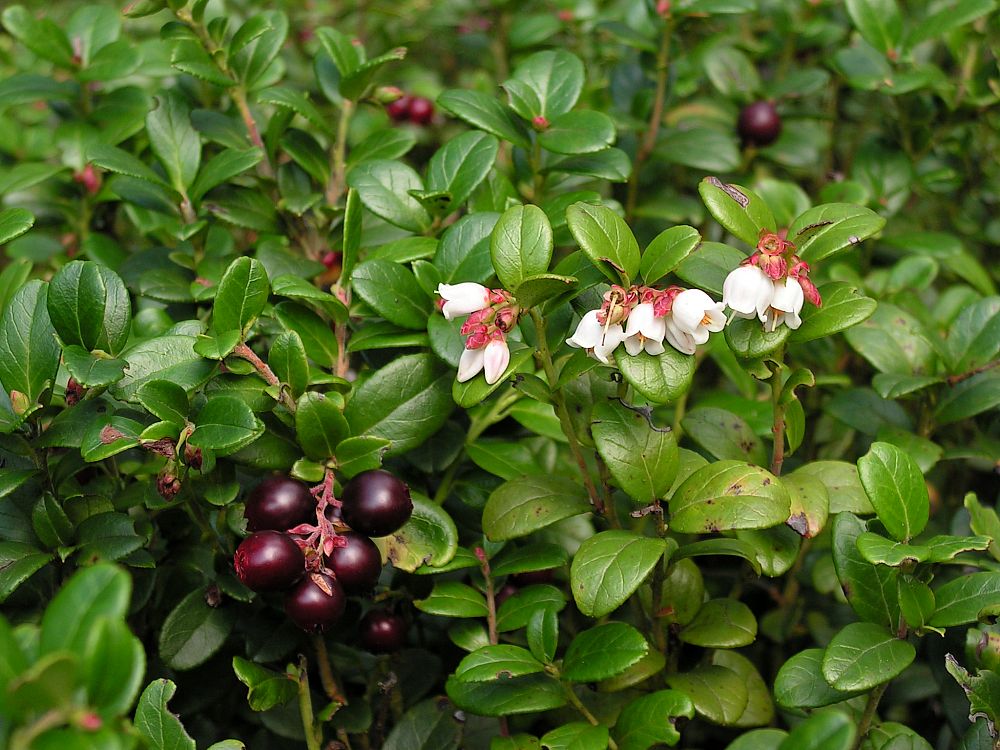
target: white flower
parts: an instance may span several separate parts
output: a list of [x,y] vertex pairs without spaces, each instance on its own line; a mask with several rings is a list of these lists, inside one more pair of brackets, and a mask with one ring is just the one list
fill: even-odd
[[593,310],[584,315],[572,337],[565,342],[572,347],[585,349],[599,361],[605,364],[610,364],[609,356],[625,338],[624,330],[620,324],[613,324],[605,327],[598,320],[599,311]]
[[707,342],[710,332],[718,332],[724,329],[726,318],[723,312],[724,304],[715,302],[703,291],[699,289],[688,289],[677,295],[672,304],[671,318],[677,328],[689,334],[697,344],[703,344]]
[[685,354],[691,355],[695,354],[697,343],[693,335],[689,332],[679,327],[672,317],[668,316],[665,320],[666,327],[665,336],[668,343],[679,351]]
[[781,281],[774,282],[774,294],[770,304],[771,309],[770,314],[771,318],[767,328],[772,331],[783,322],[791,329],[797,329],[801,324],[800,312],[804,302],[804,293],[799,281],[793,278],[787,278]]
[[476,376],[484,368],[485,347],[481,347],[476,349],[464,349],[461,356],[458,368],[457,378],[458,382],[465,382]]
[[666,331],[664,319],[655,317],[654,308],[651,303],[643,303],[636,306],[629,315],[624,333],[626,349],[630,355],[635,355],[644,350],[651,355],[661,354],[664,350],[663,341]]
[[749,318],[756,316],[763,322],[767,321],[768,308],[774,295],[775,284],[766,274],[754,265],[743,265],[730,272],[724,282],[722,304],[729,307],[738,317]]
[[465,282],[454,285],[438,284],[437,293],[444,301],[442,309],[445,318],[449,320],[484,309],[490,306],[490,297],[489,290],[482,285],[472,282]]
[[502,339],[494,339],[487,344],[484,348],[484,371],[486,382],[491,385],[495,384],[501,377],[509,364],[510,356],[510,352],[506,341]]

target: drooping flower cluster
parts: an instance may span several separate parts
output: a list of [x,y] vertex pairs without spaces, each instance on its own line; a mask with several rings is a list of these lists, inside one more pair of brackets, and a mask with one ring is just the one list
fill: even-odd
[[726,277],[723,288],[723,304],[729,307],[734,317],[750,318],[758,317],[768,331],[774,331],[782,322],[793,330],[801,325],[800,312],[805,298],[818,307],[822,302],[817,289],[808,277],[810,266],[794,254],[795,245],[776,234],[762,229],[756,251]]
[[477,283],[465,282],[453,285],[440,283],[436,291],[440,298],[439,305],[445,318],[449,320],[465,315],[470,315],[460,330],[466,338],[465,348],[460,359],[457,378],[459,382],[468,381],[482,371],[488,384],[492,385],[499,380],[509,365],[510,353],[506,338],[507,333],[516,325],[520,310],[511,294],[503,290],[490,289]]
[[707,342],[710,332],[722,331],[726,321],[722,303],[715,302],[702,290],[671,286],[664,290],[641,286],[625,288],[615,285],[605,294],[602,308],[585,313],[573,336],[566,340],[571,347],[586,349],[588,354],[605,364],[611,364],[610,357],[621,343],[630,355],[636,355],[643,351],[652,355],[664,353],[664,340],[683,354],[694,354],[697,345]]

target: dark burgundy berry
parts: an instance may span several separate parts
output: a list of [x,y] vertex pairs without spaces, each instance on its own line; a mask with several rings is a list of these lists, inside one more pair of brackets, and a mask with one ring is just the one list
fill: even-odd
[[409,106],[409,118],[412,123],[420,125],[426,125],[430,123],[434,114],[434,106],[432,101],[423,97],[414,97]]
[[342,515],[344,522],[354,530],[369,536],[378,537],[390,534],[399,529],[411,516],[413,506],[407,486],[392,474],[383,470],[371,470],[358,475],[351,479],[343,489],[342,496]]
[[518,585],[525,586],[535,584],[544,584],[551,583],[554,578],[554,569],[550,568],[548,569],[525,572],[513,575],[512,578]]
[[244,514],[248,522],[248,529],[252,531],[265,530],[274,530],[283,531],[303,523],[310,522],[315,523],[315,502],[307,487],[302,483],[288,477],[280,476],[273,476],[265,479],[250,493],[246,500]]
[[285,605],[286,614],[294,623],[307,632],[318,633],[336,622],[343,614],[346,604],[346,595],[338,582],[329,576],[317,573],[315,576],[322,580],[327,590],[325,590],[313,580],[313,576],[307,576],[294,587],[286,596]]
[[234,555],[234,564],[237,575],[247,587],[257,592],[281,590],[290,586],[302,575],[305,563],[303,552],[290,536],[281,532],[268,530],[254,533],[241,542]]
[[378,548],[368,536],[351,531],[339,534],[340,538],[346,541],[346,546],[336,547],[327,559],[328,567],[333,570],[338,581],[348,594],[367,593],[375,586],[382,569],[381,555]]
[[397,122],[405,121],[410,118],[410,108],[414,98],[408,95],[404,95],[386,106],[386,111],[390,118]]
[[773,103],[768,101],[758,101],[743,108],[739,116],[738,125],[738,131],[744,142],[760,146],[766,146],[776,141],[782,131],[782,124],[781,119]]
[[360,640],[365,649],[373,653],[388,653],[400,650],[405,644],[408,627],[403,617],[381,609],[373,609],[368,612],[359,623]]

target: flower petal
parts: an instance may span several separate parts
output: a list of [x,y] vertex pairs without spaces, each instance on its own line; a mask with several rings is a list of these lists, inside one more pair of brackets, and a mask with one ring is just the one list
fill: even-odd
[[501,377],[509,364],[510,356],[510,352],[507,343],[502,340],[494,340],[487,344],[484,351],[484,371],[486,382],[491,385],[497,382]]
[[464,349],[460,359],[457,376],[458,382],[465,382],[476,376],[484,368],[484,363],[485,347],[477,349]]
[[590,349],[600,344],[604,333],[603,327],[598,320],[598,310],[592,310],[584,315],[577,327],[575,332],[566,342],[569,346],[577,348]]

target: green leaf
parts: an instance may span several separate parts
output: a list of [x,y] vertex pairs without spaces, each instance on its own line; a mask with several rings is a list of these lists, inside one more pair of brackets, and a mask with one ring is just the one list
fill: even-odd
[[915,649],[911,644],[892,635],[884,627],[871,623],[850,623],[834,636],[826,649],[822,664],[822,675],[833,688],[843,691],[861,691],[868,690],[890,680],[902,672],[915,659]]
[[486,382],[484,372],[461,384],[455,379],[452,388],[452,398],[457,405],[466,408],[470,408],[485,401],[491,394],[507,384],[510,377],[519,370],[523,371],[525,366],[532,358],[534,354],[534,349],[514,344],[510,346],[510,358],[508,366],[495,383],[491,385]]
[[716,242],[702,242],[680,264],[675,270],[676,275],[690,286],[699,288],[717,295],[722,295],[725,280],[730,272],[746,259],[746,254],[731,246]]
[[584,176],[621,183],[627,181],[632,170],[632,165],[628,154],[618,148],[612,147],[594,153],[571,156],[552,160],[542,171],[545,174],[558,173]]
[[943,628],[974,622],[979,616],[980,612],[1000,605],[1000,572],[980,572],[965,575],[948,582],[934,591],[937,608],[929,624],[933,627]]
[[796,709],[817,708],[842,702],[856,695],[860,691],[843,691],[832,688],[822,675],[822,664],[824,656],[824,649],[815,648],[804,650],[788,659],[779,670],[774,682],[774,696],[777,703],[785,709]]
[[212,450],[216,455],[223,456],[235,452],[257,439],[264,431],[264,426],[245,402],[236,397],[223,395],[210,398],[200,410],[193,421],[196,426],[189,440],[192,445]]
[[484,683],[474,683],[462,682],[453,676],[447,680],[445,687],[448,696],[459,708],[483,716],[504,716],[539,712],[561,707],[566,703],[566,695],[561,684],[547,676],[541,675],[530,675],[523,677]]
[[719,459],[743,460],[758,465],[764,465],[768,459],[762,443],[747,423],[737,415],[724,409],[703,406],[690,410],[682,421],[685,434],[709,453]]
[[907,39],[907,46],[911,48],[922,42],[934,37],[940,38],[946,33],[954,29],[971,22],[995,10],[996,6],[996,0],[953,0],[921,20],[910,32]]
[[819,290],[823,304],[819,308],[809,305],[803,310],[802,322],[799,328],[791,332],[789,341],[799,343],[825,337],[852,327],[868,319],[875,312],[877,305],[875,300],[862,294],[855,286],[841,282],[832,282],[822,286]]
[[881,372],[904,374],[925,374],[930,370],[934,352],[934,348],[920,321],[897,306],[881,301],[870,318],[848,330],[845,335],[849,344]]
[[526,149],[531,147],[527,129],[510,109],[489,95],[477,91],[467,90],[447,90],[437,98],[437,105],[470,124],[499,138]]
[[704,64],[706,75],[719,92],[725,97],[742,101],[748,101],[761,89],[761,81],[753,62],[740,51],[732,47],[719,45],[705,57]]
[[576,480],[556,476],[522,476],[504,483],[492,492],[483,510],[483,528],[490,540],[502,541],[523,536],[563,519],[590,511],[591,507],[585,492]]
[[702,240],[700,233],[691,226],[681,225],[664,230],[651,241],[642,254],[640,265],[640,274],[643,281],[648,285],[654,284],[668,274],[676,270],[683,260],[698,248]]
[[666,548],[666,544],[662,539],[645,537],[626,531],[611,530],[599,533],[585,541],[576,553],[571,567],[570,580],[574,598],[581,613],[591,617],[601,617],[618,608],[641,584],[659,562]]
[[835,517],[833,525],[833,556],[836,572],[848,601],[857,614],[863,619],[894,630],[898,625],[899,614],[898,603],[898,576],[895,570],[887,567],[872,565],[863,558],[857,547],[857,540],[867,528],[862,521],[849,513],[840,513]]
[[690,475],[675,491],[669,500],[671,529],[684,533],[707,533],[725,530],[767,528],[784,523],[789,515],[790,497],[779,479],[764,469],[733,459],[709,464]]
[[345,438],[336,448],[335,452],[338,470],[348,479],[362,472],[381,467],[382,462],[382,456],[390,446],[391,442],[382,438],[367,436]]
[[363,61],[350,74],[343,74],[339,86],[340,93],[347,99],[356,100],[363,97],[378,70],[387,63],[403,59],[407,52],[406,48],[400,47],[371,59]]
[[487,606],[484,596],[469,585],[452,581],[439,582],[435,584],[428,598],[414,601],[414,606],[421,611],[430,614],[451,617],[487,617]]
[[392,442],[389,454],[403,453],[419,445],[443,425],[454,407],[450,383],[453,375],[445,370],[431,354],[416,354],[397,358],[376,372],[357,389],[344,413],[354,435],[367,435],[386,439]]
[[673,402],[689,391],[693,379],[695,368],[695,358],[668,347],[664,353],[653,356],[643,351],[636,355],[629,355],[622,346],[615,351],[615,360],[623,377],[635,390],[654,403],[663,404]]
[[258,101],[282,107],[292,111],[303,117],[317,130],[323,133],[332,134],[332,129],[330,123],[309,99],[308,94],[287,87],[275,86],[260,91],[257,95]]
[[97,166],[108,171],[131,177],[160,186],[167,186],[160,176],[139,159],[123,149],[102,143],[93,143],[87,149],[87,161]]
[[575,55],[563,50],[547,50],[530,55],[515,70],[512,78],[503,83],[512,107],[522,118],[529,121],[536,117],[544,117],[551,120],[570,111],[576,103],[581,93],[585,79],[583,63]]
[[1000,675],[991,670],[981,670],[974,676],[958,664],[954,656],[946,653],[945,660],[945,665],[948,672],[956,681],[965,693],[970,705],[969,722],[976,721],[980,718],[986,718],[988,727],[995,726],[1000,716]]
[[865,532],[858,537],[857,542],[858,549],[864,559],[874,564],[882,564],[894,567],[898,567],[906,562],[921,562],[929,558],[930,551],[925,545],[913,545],[901,542],[895,542],[880,535],[869,532]]
[[727,725],[734,725],[746,709],[749,701],[748,687],[741,677],[728,668],[718,665],[700,666],[688,673],[668,675],[667,685],[687,695],[698,713],[713,723]]
[[364,48],[354,45],[350,36],[330,27],[320,27],[315,33],[322,46],[323,50],[330,56],[342,78],[351,74],[360,66],[364,59]]
[[309,367],[304,346],[301,338],[296,331],[286,331],[275,337],[268,355],[268,364],[282,383],[287,384],[293,398],[297,398],[304,393],[310,382]]
[[43,552],[28,544],[16,541],[0,541],[0,603],[6,600],[18,587],[54,558],[51,553]]
[[607,402],[594,405],[591,429],[596,447],[618,485],[637,502],[648,505],[664,495],[672,485],[677,473],[679,458],[676,435],[668,428],[661,428],[653,426],[651,413],[627,407],[621,402]]
[[772,232],[776,231],[776,224],[769,208],[758,196],[740,185],[727,184],[714,177],[706,177],[699,185],[699,192],[703,201],[711,214],[727,231],[752,247],[756,247],[762,230]]
[[455,556],[458,549],[458,532],[454,522],[445,510],[433,503],[416,496],[413,500],[413,510],[407,522],[397,531],[380,541],[386,557],[395,568],[413,573],[417,568],[424,566],[435,568],[446,566]]
[[24,209],[20,208],[7,208],[0,211],[0,245],[3,245],[18,237],[26,232],[34,225],[35,219],[32,213]]
[[792,330],[783,325],[778,327],[773,331],[767,331],[757,318],[737,318],[727,325],[724,335],[727,343],[736,357],[742,360],[759,360],[771,354],[781,348],[788,339]]
[[343,399],[339,395],[333,398],[315,391],[308,391],[299,398],[295,414],[295,425],[297,439],[307,458],[317,461],[326,461],[335,456],[336,448],[351,432],[343,413]]
[[829,501],[829,511],[831,515],[844,512],[866,515],[875,513],[862,487],[856,465],[843,461],[814,461],[804,465],[791,474],[794,475],[805,475],[821,482],[827,489]]
[[729,132],[706,127],[697,127],[690,129],[672,128],[663,135],[654,151],[656,157],[670,163],[680,164],[703,172],[734,172],[740,168],[740,153],[735,135]]
[[11,5],[4,10],[0,18],[6,31],[38,56],[66,69],[75,68],[73,49],[65,32],[51,19],[39,19],[22,5]]
[[83,652],[91,633],[97,622],[104,618],[123,619],[127,612],[131,590],[131,580],[124,570],[109,564],[99,564],[88,568],[80,569],[56,595],[48,605],[42,618],[39,643],[39,653],[44,655],[60,651]]
[[183,427],[190,409],[189,401],[186,391],[178,385],[170,381],[162,380],[149,380],[136,390],[136,398],[145,408],[159,419]]
[[507,546],[495,559],[491,560],[491,570],[494,577],[543,570],[547,570],[565,565],[568,559],[568,555],[565,549],[558,545],[547,542],[538,542],[519,547]]
[[571,642],[564,657],[561,673],[561,678],[573,682],[594,682],[618,675],[641,660],[650,650],[650,645],[638,630],[625,622],[608,622],[579,633]]
[[675,745],[680,739],[675,720],[682,717],[689,719],[694,718],[695,708],[691,700],[685,693],[678,690],[660,690],[635,699],[623,708],[615,725],[614,733],[619,750],[646,750],[658,744]]
[[200,164],[201,148],[200,137],[190,122],[190,111],[180,94],[174,91],[169,91],[155,100],[156,104],[154,108],[146,117],[146,129],[151,147],[167,173],[170,184],[178,193],[185,195],[197,177]]
[[159,640],[159,655],[171,667],[180,671],[191,669],[205,662],[220,649],[232,630],[236,619],[234,611],[223,607],[210,607],[205,600],[205,593],[199,589],[191,592],[175,606],[163,622]]
[[565,113],[551,120],[548,127],[539,134],[538,140],[543,148],[554,153],[572,155],[599,152],[611,146],[615,139],[615,127],[612,119],[602,112],[585,110]]
[[352,284],[359,297],[369,304],[382,317],[400,326],[414,330],[426,330],[427,321],[432,305],[430,299],[418,282],[411,270],[402,264],[387,260],[371,259],[359,264],[355,269],[352,276]]
[[530,652],[518,646],[502,644],[485,646],[467,655],[456,668],[454,674],[455,679],[464,682],[485,682],[524,676],[541,672],[544,668],[542,664],[532,656]]
[[818,712],[795,727],[776,750],[798,750],[803,747],[812,750],[852,750],[857,732],[852,719],[845,714],[838,711]]
[[790,495],[790,514],[787,524],[804,538],[811,538],[817,535],[826,525],[830,509],[830,493],[821,481],[807,473],[798,470],[783,477],[783,482]]
[[259,15],[265,18],[270,28],[245,46],[229,60],[230,68],[247,91],[253,91],[274,82],[276,70],[275,60],[284,44],[288,31],[288,19],[282,11],[267,11]]
[[195,202],[200,201],[205,194],[214,188],[227,182],[255,166],[262,161],[264,154],[258,147],[248,149],[227,149],[213,156],[199,171],[197,177],[188,190],[189,198]]
[[671,562],[676,562],[687,558],[716,555],[734,556],[742,558],[747,561],[759,576],[761,571],[757,548],[748,542],[732,538],[711,538],[685,544],[678,548],[670,557]]
[[946,342],[947,357],[951,372],[958,374],[974,369],[995,359],[1000,351],[1000,297],[992,296],[979,300],[962,310],[949,327]]
[[104,618],[98,620],[89,634],[81,662],[89,702],[105,717],[119,716],[131,708],[139,691],[146,666],[146,657],[142,644],[129,630],[121,619]]
[[638,245],[629,227],[620,216],[606,206],[577,202],[567,208],[567,226],[585,254],[612,282],[628,286],[639,271],[640,253]]
[[577,285],[578,280],[571,276],[565,276],[554,274],[538,274],[524,279],[512,290],[519,305],[523,308],[529,308],[537,306],[561,295],[570,290]]
[[773,722],[775,712],[769,685],[764,680],[757,668],[751,660],[736,651],[719,649],[712,654],[712,663],[732,670],[744,681],[748,690],[748,705],[733,725],[740,727],[765,726]]
[[830,203],[810,208],[795,219],[788,228],[787,239],[795,243],[797,255],[812,265],[859,243],[880,231],[886,222],[885,218],[864,207],[848,203]]
[[527,627],[534,614],[540,610],[551,610],[555,612],[560,612],[565,608],[566,598],[561,589],[548,584],[537,584],[524,587],[501,604],[497,614],[497,628],[499,633],[508,632]]
[[847,11],[856,27],[864,39],[876,49],[886,55],[895,54],[901,41],[903,25],[900,9],[894,0],[846,0]]
[[128,514],[113,512],[102,512],[88,517],[80,523],[77,529],[78,551],[81,559],[89,562],[99,560],[117,561],[137,551],[147,543],[148,539],[135,533],[135,521]]
[[275,306],[275,312],[279,320],[286,330],[296,332],[301,338],[307,354],[317,365],[331,370],[336,368],[338,347],[335,335],[330,326],[313,311],[298,304],[283,302]]
[[124,376],[124,370],[128,364],[122,359],[108,359],[94,355],[85,349],[76,345],[63,347],[63,362],[70,375],[81,385],[88,388],[95,387],[105,387],[121,380]]
[[481,132],[469,131],[451,139],[435,153],[428,164],[426,184],[427,190],[446,192],[451,196],[447,209],[441,213],[446,215],[464,205],[472,193],[485,178],[493,167],[499,150],[499,143],[494,136]]
[[533,205],[518,205],[510,208],[500,217],[491,234],[490,253],[497,276],[505,288],[513,290],[527,278],[547,272],[552,255],[553,243],[552,230],[547,217],[541,209]]
[[348,185],[356,191],[360,199],[368,210],[391,224],[414,233],[423,233],[431,224],[430,218],[422,205],[410,195],[410,191],[425,189],[422,180],[410,167],[398,161],[374,160],[355,166],[348,174]]
[[216,292],[213,310],[213,325],[218,332],[239,331],[245,337],[264,308],[270,293],[270,284],[264,267],[259,261],[244,256],[233,261],[226,270],[220,281]]
[[703,604],[693,619],[685,625],[678,635],[681,641],[698,646],[716,648],[738,648],[753,643],[757,634],[757,622],[749,607],[739,601],[728,599],[711,599]]
[[187,733],[176,714],[168,709],[167,704],[176,691],[176,686],[171,680],[159,679],[150,683],[142,693],[135,714],[134,725],[138,733],[146,742],[152,750],[196,750],[195,742]]
[[60,350],[47,309],[47,284],[36,279],[28,282],[15,293],[0,320],[0,382],[9,396],[14,390],[23,395],[28,406],[38,402],[42,395],[54,382],[59,364]]
[[572,722],[547,732],[541,739],[542,747],[548,750],[604,750],[608,747],[609,731],[607,727],[600,725],[595,726],[585,722]]
[[937,423],[941,425],[950,424],[993,409],[1000,404],[1000,374],[990,370],[964,380],[946,391],[939,402],[935,414]]
[[112,355],[118,354],[127,342],[131,324],[131,302],[124,282],[113,270],[91,261],[72,261],[61,268],[49,283],[47,301],[49,316],[56,331],[64,344],[81,346],[88,351],[100,350]]
[[879,518],[888,532],[898,540],[906,541],[920,533],[927,524],[929,513],[929,500],[928,491],[920,469],[912,458],[898,447],[889,443],[874,442],[867,454],[858,459],[858,469],[861,482]]
[[458,747],[463,725],[454,717],[454,708],[446,701],[435,699],[428,699],[410,708],[395,725],[383,745],[383,750],[453,750]]
[[541,608],[534,611],[529,618],[526,628],[526,637],[530,651],[538,660],[547,663],[551,663],[555,656],[558,645],[559,633],[558,615],[556,608]]
[[293,679],[285,673],[276,672],[265,668],[238,656],[233,656],[233,669],[238,679],[248,687],[248,706],[255,711],[265,711],[288,702],[297,695],[297,687]]

